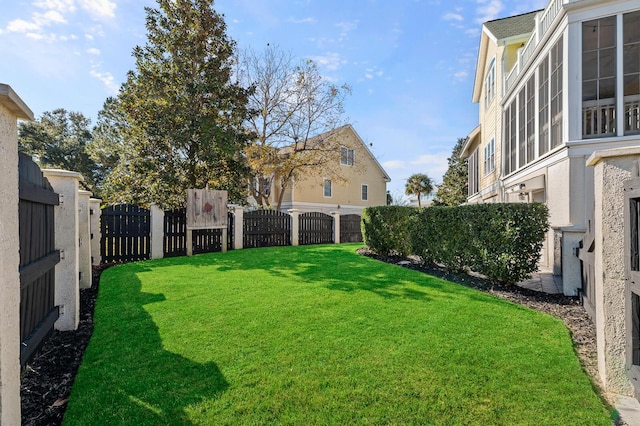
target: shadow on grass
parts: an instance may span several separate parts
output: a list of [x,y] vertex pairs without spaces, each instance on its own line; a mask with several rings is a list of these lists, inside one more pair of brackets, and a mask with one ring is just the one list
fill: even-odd
[[400,266],[392,265],[359,255],[355,251],[362,246],[356,244],[347,245],[322,245],[250,249],[229,252],[225,254],[217,253],[206,254],[190,257],[163,259],[157,266],[165,267],[179,265],[197,268],[213,266],[220,273],[243,271],[264,271],[274,277],[283,279],[295,277],[306,283],[320,283],[330,290],[346,292],[368,291],[386,299],[401,298],[425,301],[443,298],[459,297],[463,294],[469,298],[485,302],[489,301],[486,296],[440,278],[421,273],[411,272]]
[[95,329],[75,382],[65,417],[65,425],[108,424],[191,424],[187,410],[202,401],[214,399],[227,389],[229,385],[217,365],[213,362],[199,363],[165,349],[157,326],[144,307],[165,301],[164,295],[141,292],[141,284],[135,274],[149,270],[142,264],[131,264],[110,270],[103,278],[95,312]]

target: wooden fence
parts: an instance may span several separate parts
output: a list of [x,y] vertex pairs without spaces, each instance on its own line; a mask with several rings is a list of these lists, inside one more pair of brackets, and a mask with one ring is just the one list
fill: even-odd
[[340,243],[355,242],[361,242],[363,241],[361,229],[361,216],[356,214],[349,214],[345,215],[341,215],[340,220]]
[[[164,234],[163,253],[164,257],[186,256],[186,209],[183,208],[164,212]],[[193,230],[193,254],[213,252],[217,252],[222,250],[222,229],[204,229],[202,230]],[[234,220],[233,215],[230,211],[228,214],[227,245],[227,251],[233,248],[233,230]]]
[[594,322],[596,321],[595,308],[595,251],[596,247],[595,238],[595,233],[593,228],[594,216],[588,222],[588,228],[583,239],[580,241],[578,255],[580,260],[581,266],[582,288],[580,293],[583,305],[587,313]]
[[306,213],[300,214],[299,219],[299,245],[323,244],[334,243],[334,233],[333,228],[334,220],[332,216],[319,212],[310,212]]
[[20,295],[20,337],[21,341],[20,362],[23,367],[52,330],[55,322],[59,317],[59,308],[54,304],[55,290],[55,266],[60,260],[60,253],[55,247],[54,206],[59,204],[59,196],[55,193],[37,165],[27,155],[19,153],[19,195]]
[[127,262],[150,259],[150,214],[149,210],[130,204],[121,204],[105,207],[101,212],[101,249],[102,261],[106,263],[117,262]]
[[243,248],[251,248],[275,246],[286,246],[291,245],[291,234],[292,220],[289,214],[273,210],[257,210],[244,213],[243,234]]

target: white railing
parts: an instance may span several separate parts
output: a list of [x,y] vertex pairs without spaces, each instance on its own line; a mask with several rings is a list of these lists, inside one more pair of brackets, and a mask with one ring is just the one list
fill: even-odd
[[640,133],[640,95],[635,95],[631,96],[625,96],[625,134],[636,133]]
[[512,88],[519,75],[521,70],[524,70],[539,42],[549,30],[551,25],[562,8],[563,0],[551,0],[543,12],[536,16],[535,25],[532,33],[526,44],[518,50],[518,57],[516,63],[506,78],[505,83],[505,92]]
[[583,102],[583,137],[593,137],[611,135],[616,135],[615,98],[606,99]]

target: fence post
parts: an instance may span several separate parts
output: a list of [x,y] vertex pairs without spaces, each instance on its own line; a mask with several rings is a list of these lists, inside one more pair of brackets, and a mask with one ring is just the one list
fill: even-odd
[[296,209],[289,209],[288,212],[291,215],[292,219],[291,238],[292,246],[299,246],[299,218],[300,210]]
[[151,251],[150,258],[153,259],[164,258],[164,211],[156,204],[150,204],[150,238],[151,242],[150,245]]
[[91,259],[92,265],[98,266],[101,262],[100,243],[101,233],[100,226],[101,210],[100,205],[102,200],[100,199],[90,198],[89,202],[90,210],[90,228],[91,250]]
[[334,243],[336,244],[340,244],[340,212],[338,211],[329,212],[331,216],[332,215],[334,219]]
[[233,228],[234,232],[233,241],[233,250],[243,249],[243,236],[244,214],[244,210],[242,206],[237,205],[233,204],[229,204],[228,207],[233,212],[234,218],[234,224]]
[[92,271],[90,231],[90,212],[89,203],[91,192],[83,190],[78,190],[78,218],[79,240],[79,286],[82,289],[92,287]]
[[625,302],[627,298],[625,274],[624,215],[625,204],[624,181],[631,178],[633,166],[640,157],[640,148],[635,147],[595,151],[587,161],[587,165],[594,167],[594,212],[595,260],[594,264],[595,298],[595,320],[598,366],[599,373],[606,390],[619,394],[632,395],[633,389],[625,364],[626,334],[632,332],[625,325]]
[[30,110],[8,85],[0,84],[0,178],[2,182],[0,189],[0,269],[0,424],[17,425],[21,422],[20,387],[20,319],[19,238],[19,216],[18,211],[19,201],[17,119],[33,120],[33,114]]
[[78,217],[78,192],[79,182],[83,179],[81,173],[63,170],[42,169],[43,176],[47,178],[55,191],[60,195],[60,204],[54,208],[56,245],[61,253],[61,259],[55,270],[55,276],[56,288],[54,300],[55,305],[60,306],[60,316],[54,325],[57,330],[64,331],[77,329],[79,318],[79,255],[78,244],[79,240]]

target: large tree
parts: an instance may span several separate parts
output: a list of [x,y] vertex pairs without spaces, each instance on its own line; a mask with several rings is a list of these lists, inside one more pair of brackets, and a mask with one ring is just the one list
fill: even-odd
[[468,191],[467,187],[468,177],[468,163],[466,159],[461,157],[461,153],[467,138],[458,138],[457,142],[453,149],[452,154],[448,159],[448,168],[443,177],[443,182],[439,185],[434,202],[435,205],[450,206],[458,206],[466,201]]
[[146,7],[147,44],[134,48],[135,70],[129,72],[119,94],[118,107],[128,126],[121,127],[127,147],[110,179],[114,192],[113,201],[136,202],[142,204],[157,203],[164,207],[183,206],[187,187],[202,188],[206,186],[229,191],[229,199],[240,201],[246,194],[246,177],[247,169],[242,151],[251,136],[243,126],[249,115],[246,106],[249,90],[232,81],[235,42],[228,37],[223,17],[214,10],[212,0],[158,0],[158,9]]
[[425,174],[421,173],[417,173],[410,176],[407,180],[405,187],[405,191],[406,195],[416,195],[418,200],[418,206],[421,207],[421,195],[425,195],[430,194],[433,190],[433,183],[432,179]]
[[[333,131],[348,122],[344,116],[343,102],[350,89],[347,85],[338,86],[323,78],[316,64],[310,60],[297,61],[291,54],[269,44],[263,51],[245,50],[239,55],[237,75],[245,87],[251,87],[255,90],[249,97],[249,108],[257,113],[246,122],[255,137],[245,150],[252,173],[250,181],[251,194],[260,206],[275,204],[280,208],[285,190],[294,178],[301,174],[308,175],[321,172],[339,181],[340,140]],[[270,191],[272,186],[277,188],[277,198]]]
[[71,112],[61,108],[45,112],[35,121],[18,123],[19,148],[22,152],[36,157],[40,165],[44,168],[57,168],[81,173],[84,179],[84,186],[99,197],[99,187],[101,179],[101,175],[96,164],[87,153],[87,145],[93,140],[90,128],[91,121],[79,112]]

